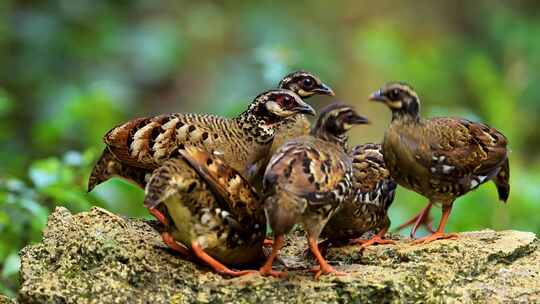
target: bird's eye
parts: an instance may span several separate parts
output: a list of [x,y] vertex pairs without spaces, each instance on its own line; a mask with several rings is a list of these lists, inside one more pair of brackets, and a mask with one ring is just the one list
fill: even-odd
[[400,93],[398,89],[394,89],[390,91],[389,90],[388,97],[392,100],[398,100],[399,98]]
[[286,96],[285,95],[284,100],[285,105],[290,105],[292,102],[292,98],[290,96]]
[[292,97],[287,95],[284,95],[280,96],[276,99],[278,103],[285,107],[290,107],[292,105],[293,101]]
[[315,81],[311,78],[305,78],[304,80],[303,78],[302,84],[304,87],[308,89],[313,87],[315,83]]

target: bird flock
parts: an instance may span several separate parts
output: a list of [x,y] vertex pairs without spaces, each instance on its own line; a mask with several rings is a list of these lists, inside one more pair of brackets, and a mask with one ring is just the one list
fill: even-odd
[[[349,105],[337,102],[324,107],[311,125],[306,115],[316,116],[316,110],[304,100],[314,95],[335,96],[334,91],[313,74],[305,71],[298,71],[284,76],[277,88],[262,93],[255,97],[246,110],[233,118],[204,114],[178,113],[133,119],[113,128],[104,136],[105,148],[89,178],[88,191],[112,177],[121,177],[145,189],[144,205],[162,225],[161,234],[164,243],[184,258],[201,261],[222,275],[235,276],[257,273],[266,276],[284,277],[286,272],[273,269],[273,263],[285,243],[284,238],[297,224],[305,230],[309,248],[319,265],[312,269],[316,279],[323,274],[345,275],[325,261],[323,249],[331,245],[356,244],[363,248],[378,244],[392,244],[393,240],[385,239],[390,223],[388,211],[394,199],[397,184],[428,198],[426,207],[399,228],[412,225],[411,237],[416,238],[417,228],[425,224],[431,234],[414,240],[412,245],[457,238],[456,234],[444,232],[455,199],[491,180],[497,187],[499,199],[506,202],[510,193],[507,139],[503,134],[487,125],[460,118],[441,117],[427,119],[420,117],[420,98],[410,85],[400,82],[387,83],[370,96],[369,100],[386,105],[393,115],[381,143],[365,143],[350,147],[347,132],[355,126],[369,123],[367,118],[359,114]],[[433,205],[442,206],[442,216],[438,228],[433,230],[430,225],[429,212]],[[260,264],[266,258],[260,269],[246,269],[246,265]],[[267,239],[268,226],[272,230],[273,239]],[[374,232],[370,239],[361,238],[367,232]],[[273,248],[265,255],[264,246]]]

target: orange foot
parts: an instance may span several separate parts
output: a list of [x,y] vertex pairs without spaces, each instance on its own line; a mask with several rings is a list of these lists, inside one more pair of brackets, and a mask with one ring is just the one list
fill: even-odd
[[314,272],[315,274],[314,278],[316,279],[314,280],[319,280],[320,276],[323,274],[332,274],[336,276],[343,276],[347,274],[344,272],[338,271],[331,266],[329,265],[327,265],[323,267],[314,267],[309,270],[310,272]]
[[223,275],[227,275],[231,276],[236,277],[253,274],[257,274],[259,272],[255,270],[243,270],[241,271],[233,270],[226,268],[225,269],[217,270],[216,271],[221,274]]
[[459,236],[455,233],[449,233],[447,234],[443,232],[436,232],[428,236],[424,237],[423,237],[414,241],[412,245],[425,244],[438,240],[445,239],[457,239],[458,237]]
[[351,241],[350,244],[356,244],[361,245],[361,249],[364,249],[370,246],[380,244],[393,244],[397,243],[395,241],[381,238],[381,237],[376,236],[368,240],[362,239],[356,239]]
[[246,270],[240,271],[232,270],[227,267],[220,262],[216,260],[205,252],[204,251],[197,242],[193,241],[191,247],[194,254],[200,259],[213,268],[215,272],[225,275],[234,276],[234,277],[259,273],[255,270]]
[[278,278],[284,278],[288,276],[288,273],[286,272],[273,270],[272,268],[268,268],[263,266],[263,267],[260,268],[259,273],[260,275],[265,276],[270,276]]
[[161,234],[163,242],[167,245],[167,246],[175,251],[180,253],[184,258],[192,258],[192,255],[189,249],[175,241],[172,236],[169,232],[164,232]]

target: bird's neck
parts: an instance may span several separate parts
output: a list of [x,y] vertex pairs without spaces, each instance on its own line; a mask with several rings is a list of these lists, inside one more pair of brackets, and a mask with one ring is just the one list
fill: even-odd
[[342,148],[346,151],[348,150],[347,141],[348,141],[348,137],[346,133],[338,134],[334,134],[325,130],[321,130],[315,129],[316,130],[312,130],[311,135],[312,135],[319,138],[323,140],[337,145]]
[[414,124],[421,122],[420,113],[420,103],[418,98],[411,99],[402,101],[402,108],[396,108],[392,109],[392,121],[399,121],[403,123],[407,123]]
[[282,118],[268,112],[264,106],[251,105],[248,109],[235,118],[235,120],[242,131],[249,137],[259,144],[269,144],[271,143],[276,132],[276,128],[282,123]]
[[421,119],[418,113],[414,113],[405,111],[392,111],[392,123],[394,123],[398,122],[404,124],[417,124],[421,122]]

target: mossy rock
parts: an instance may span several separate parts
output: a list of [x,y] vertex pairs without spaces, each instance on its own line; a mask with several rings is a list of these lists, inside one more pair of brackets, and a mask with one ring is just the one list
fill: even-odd
[[410,246],[410,240],[398,240],[397,244],[372,247],[362,252],[356,245],[329,249],[327,258],[337,269],[347,272],[346,276],[324,276],[317,282],[307,269],[315,263],[303,253],[306,245],[304,237],[299,232],[289,236],[281,261],[289,267],[289,276],[284,280],[253,275],[237,278],[227,278],[214,273],[207,267],[182,259],[163,244],[156,228],[157,222],[123,218],[100,208],[94,208],[89,212],[72,215],[67,209],[59,207],[51,215],[41,243],[26,247],[21,252],[21,289],[17,300],[22,303],[243,303],[398,303],[406,302],[427,303],[540,303],[540,242],[533,233],[514,231],[495,232],[490,230],[462,233],[458,240],[444,240],[421,246]]

